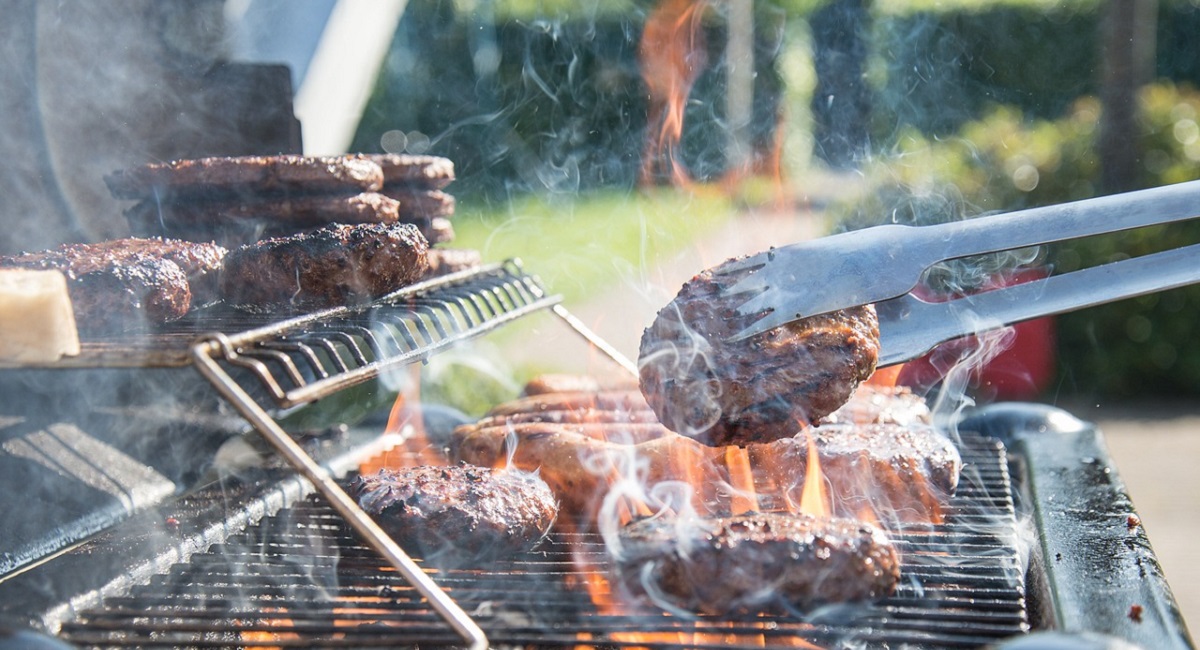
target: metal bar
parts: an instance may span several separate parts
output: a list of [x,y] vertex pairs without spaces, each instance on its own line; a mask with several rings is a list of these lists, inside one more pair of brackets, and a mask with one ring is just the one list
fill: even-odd
[[1075,310],[1189,285],[1200,281],[1200,243],[1132,258],[941,302],[925,302],[910,294],[878,304],[881,352],[878,366],[892,365],[918,357],[942,342],[1034,318],[1064,313]]
[[476,337],[537,311],[553,307],[561,298],[556,295],[541,300],[533,304],[501,315],[460,335],[433,341],[421,347],[391,358],[379,360],[357,369],[312,382],[305,386],[288,392],[276,401],[281,408],[304,404],[373,379],[386,370],[413,363],[469,338]]
[[627,371],[635,378],[639,377],[638,367],[614,347],[591,330],[579,319],[570,313],[566,308],[560,304],[554,306],[553,312],[573,330],[606,355],[613,361]]
[[232,353],[228,342],[218,336],[210,340],[201,340],[192,347],[192,358],[198,370],[231,405],[267,440],[290,465],[306,478],[336,511],[343,516],[351,527],[429,601],[431,605],[473,650],[485,650],[488,646],[487,637],[471,618],[373,521],[337,483],[327,471],[317,463],[213,360],[214,355]]

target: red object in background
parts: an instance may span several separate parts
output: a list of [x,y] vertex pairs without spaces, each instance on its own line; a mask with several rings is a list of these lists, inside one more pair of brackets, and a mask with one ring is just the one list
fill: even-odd
[[[1044,317],[1012,325],[1012,333],[1004,339],[1004,349],[979,367],[970,370],[969,383],[972,394],[988,400],[1032,400],[1048,389],[1055,372],[1055,330],[1053,317]],[[945,343],[923,357],[904,364],[897,380],[898,384],[923,392],[942,380],[956,364],[979,346],[976,337],[967,337]],[[1019,284],[1046,277],[1047,273],[1044,269],[1027,269],[999,278],[987,288],[993,288]],[[938,296],[921,296],[927,300],[938,301]]]

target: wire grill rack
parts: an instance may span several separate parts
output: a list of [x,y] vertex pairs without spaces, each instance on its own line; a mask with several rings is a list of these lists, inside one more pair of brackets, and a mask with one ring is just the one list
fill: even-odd
[[[609,556],[599,535],[555,533],[535,551],[482,566],[432,570],[442,587],[473,616],[496,647],[774,648],[779,647],[976,648],[1030,631],[1013,499],[1004,446],[994,439],[969,435],[960,449],[971,470],[948,506],[945,522],[934,526],[903,525],[890,533],[904,560],[902,585],[894,596],[815,617],[782,613],[685,619],[647,606],[608,607],[607,602],[622,600],[603,584]],[[64,639],[84,647],[452,647],[459,644],[423,596],[381,565],[379,559],[327,505],[311,497],[248,528],[146,584],[83,612],[60,631]]]

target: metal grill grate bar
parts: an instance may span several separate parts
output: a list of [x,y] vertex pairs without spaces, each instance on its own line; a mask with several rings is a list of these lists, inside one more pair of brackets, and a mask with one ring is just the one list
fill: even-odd
[[[795,646],[796,641],[935,648],[976,647],[1029,630],[1018,550],[1002,541],[1016,538],[1002,447],[993,441],[978,438],[966,450],[972,464],[997,468],[995,482],[979,483],[980,471],[954,500],[954,509],[973,516],[892,534],[904,557],[903,582],[897,594],[873,604],[839,611],[839,619],[805,621],[794,616],[771,614],[687,620],[631,605],[612,612],[596,605],[583,586],[593,574],[580,566],[593,564],[603,570],[606,553],[599,537],[587,534],[554,534],[536,552],[481,570],[428,571],[448,595],[470,612],[495,646],[573,647],[580,645],[711,648]],[[62,629],[63,638],[83,646],[120,647],[200,646],[205,647],[339,647],[454,646],[460,644],[417,590],[382,562],[324,505],[312,499],[275,516],[125,595],[107,600],[104,607],[85,612]]]
[[289,408],[322,398],[373,379],[386,370],[426,358],[467,338],[473,338],[530,313],[556,306],[561,298],[549,295],[536,277],[526,274],[517,262],[509,262],[407,288],[362,308],[342,308],[232,335],[223,335],[212,348],[215,357],[249,394],[281,408]]

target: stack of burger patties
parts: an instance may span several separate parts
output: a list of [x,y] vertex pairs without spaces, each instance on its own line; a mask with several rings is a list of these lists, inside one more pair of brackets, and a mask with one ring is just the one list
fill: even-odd
[[125,213],[134,235],[214,242],[230,249],[221,274],[221,298],[233,306],[272,311],[322,308],[372,299],[417,280],[479,264],[478,252],[441,248],[455,238],[451,222],[456,200],[443,189],[454,180],[453,162],[442,157],[386,154],[319,157],[291,155],[201,158],[149,164],[113,173],[104,179],[114,197],[137,201]]

